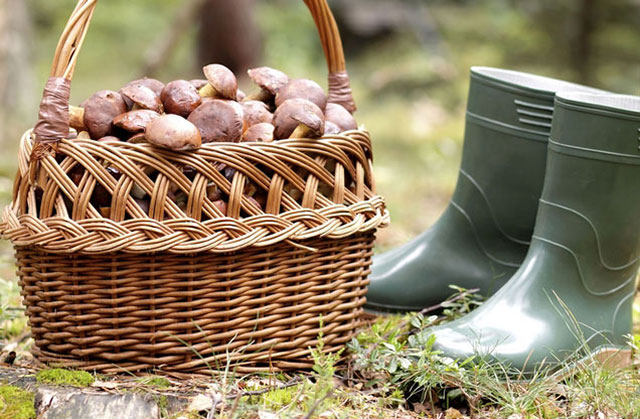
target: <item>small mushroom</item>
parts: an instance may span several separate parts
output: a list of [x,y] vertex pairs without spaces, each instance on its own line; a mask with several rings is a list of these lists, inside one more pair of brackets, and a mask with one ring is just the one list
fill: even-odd
[[324,115],[318,106],[307,100],[298,98],[296,99],[290,99],[286,101],[279,106],[274,114],[273,124],[275,127],[275,135],[277,139],[290,138],[299,126],[305,129],[300,128],[296,134],[296,138],[311,136],[322,136],[324,132]]
[[245,100],[247,96],[245,92],[239,89],[238,88],[236,95],[236,100],[239,101],[243,101]]
[[156,96],[160,97],[162,91],[165,86],[162,82],[156,79],[144,77],[144,78],[132,81],[128,83],[125,87],[132,85],[141,85],[146,87],[152,90],[156,95]]
[[155,145],[173,150],[188,150],[197,148],[201,146],[201,135],[195,125],[178,115],[167,114],[158,117],[150,122],[146,127],[145,133],[145,137],[148,142]]
[[196,126],[200,131],[203,143],[216,142],[239,142],[242,136],[243,130],[243,119],[241,106],[236,102],[214,99],[203,103],[189,115],[188,120]]
[[271,123],[273,119],[273,114],[269,110],[267,106],[264,102],[253,100],[248,100],[241,103],[243,111],[245,124],[249,127],[256,124],[261,123]]
[[97,92],[85,101],[83,122],[89,133],[91,138],[99,139],[111,134],[112,130],[112,122],[115,117],[127,111],[127,107],[123,98],[118,92],[107,90]]
[[325,120],[325,128],[324,133],[325,135],[329,134],[330,135],[334,134],[338,134],[343,131],[334,123],[328,120]]
[[86,140],[91,139],[91,135],[86,131],[82,131],[77,134],[76,139],[81,140]]
[[157,112],[150,110],[144,110],[135,110],[119,115],[113,120],[113,124],[118,127],[130,132],[135,133],[143,131],[149,122],[160,116]]
[[339,128],[340,132],[357,129],[357,124],[351,113],[342,106],[338,104],[332,103],[327,103],[325,111],[325,118],[326,122],[330,122],[334,124]]
[[243,142],[269,142],[273,141],[274,137],[274,126],[270,123],[266,123],[264,122],[253,125],[247,129],[243,135]]
[[201,97],[196,89],[192,84],[185,80],[176,80],[167,84],[160,95],[166,113],[175,114],[185,118],[201,104]]
[[155,94],[154,91],[147,87],[140,84],[131,84],[124,87],[120,90],[121,95],[133,103],[132,110],[142,109],[146,109],[158,112],[162,112],[163,105],[158,95]]
[[276,96],[275,103],[277,107],[281,106],[286,100],[299,98],[308,100],[314,103],[324,112],[327,102],[327,97],[322,87],[312,80],[306,79],[293,79],[279,90]]
[[203,67],[203,71],[208,81],[207,85],[200,89],[200,94],[203,96],[214,96],[225,99],[236,100],[238,87],[237,79],[231,70],[224,66],[219,64],[211,64]]
[[261,88],[263,92],[268,94],[268,96],[275,96],[282,87],[289,83],[290,79],[286,74],[278,70],[268,67],[260,67],[248,70],[249,77]]

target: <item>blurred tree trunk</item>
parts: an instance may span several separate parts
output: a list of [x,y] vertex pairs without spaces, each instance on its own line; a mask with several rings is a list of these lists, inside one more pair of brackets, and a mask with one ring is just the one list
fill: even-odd
[[24,128],[25,123],[21,120],[29,109],[30,100],[33,96],[33,73],[30,60],[30,51],[31,23],[27,8],[27,2],[23,0],[0,0],[0,144],[4,145],[8,141],[16,140],[6,136],[15,134],[14,130]]
[[571,55],[572,65],[581,82],[587,84],[591,83],[593,74],[592,75],[591,61],[593,49],[592,46],[592,40],[596,27],[596,0],[579,0],[575,34]]
[[198,56],[199,64],[203,66],[212,63],[219,63],[225,65],[238,75],[244,74],[247,69],[255,66],[260,57],[261,47],[259,28],[254,17],[255,0],[206,0],[201,11],[198,41]]

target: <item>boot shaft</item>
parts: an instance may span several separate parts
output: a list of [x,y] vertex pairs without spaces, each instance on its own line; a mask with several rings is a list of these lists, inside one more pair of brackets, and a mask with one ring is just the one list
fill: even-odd
[[640,252],[640,131],[640,98],[620,95],[597,96],[577,93],[562,93],[557,96],[550,142],[546,178],[534,235],[554,241],[560,241],[566,246],[599,262],[598,277],[609,276],[616,283],[624,278],[614,279],[620,275],[629,277],[635,273]]
[[601,92],[595,89],[558,80],[519,72],[483,67],[474,67],[471,71],[471,79],[468,101],[463,155],[458,183],[452,201],[452,206],[463,214],[475,228],[481,246],[495,260],[509,266],[518,266],[525,256],[533,230],[544,179],[548,139],[552,121],[554,96],[557,90],[568,89],[590,92]]

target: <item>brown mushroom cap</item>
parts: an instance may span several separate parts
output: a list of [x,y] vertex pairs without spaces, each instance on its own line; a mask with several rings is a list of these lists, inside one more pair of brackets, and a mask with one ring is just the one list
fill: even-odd
[[267,91],[272,95],[276,95],[280,89],[290,81],[289,77],[284,73],[278,70],[268,67],[260,67],[248,70],[248,74],[251,79],[263,89]]
[[201,104],[201,98],[197,90],[192,84],[185,80],[176,80],[167,84],[160,95],[166,113],[179,115],[185,118]]
[[149,122],[160,116],[157,112],[149,110],[134,110],[114,117],[113,124],[118,127],[134,133],[143,131]]
[[145,137],[148,142],[155,145],[173,150],[188,150],[200,147],[201,143],[201,135],[195,125],[180,116],[171,114],[166,114],[153,119],[147,126],[145,132]]
[[253,125],[246,130],[243,136],[242,142],[269,142],[273,141],[274,137],[274,133],[275,127],[270,123],[266,123],[264,122]]
[[353,130],[357,129],[357,124],[351,113],[342,106],[338,104],[332,103],[327,103],[325,111],[325,118],[326,122],[331,122],[339,127],[340,131],[344,131]]
[[150,89],[159,97],[164,87],[164,83],[156,79],[144,77],[144,78],[132,81],[128,83],[125,87],[132,85],[141,85],[146,87]]
[[126,99],[130,100],[133,104],[138,106],[139,109],[146,109],[158,112],[162,112],[162,103],[158,95],[157,95],[149,88],[140,84],[133,84],[123,87],[120,91],[121,95]]
[[289,138],[298,125],[306,125],[315,135],[320,136],[324,133],[324,116],[320,108],[315,104],[305,99],[297,98],[295,99],[290,99],[281,104],[276,110],[274,114],[273,124],[275,127],[275,135],[277,139]]
[[323,112],[327,103],[327,97],[322,87],[312,80],[306,79],[293,79],[286,85],[280,89],[276,96],[275,105],[279,106],[287,100],[299,98],[314,102]]
[[216,142],[236,142],[240,141],[243,130],[243,117],[242,108],[237,102],[213,99],[204,102],[190,114],[188,120],[194,124],[200,131],[203,143]]
[[231,70],[224,66],[219,64],[211,64],[203,67],[203,71],[209,83],[221,98],[236,100],[238,87],[237,79]]
[[98,139],[110,135],[112,131],[112,122],[115,117],[127,111],[127,107],[123,98],[118,92],[107,90],[102,90],[93,95],[84,102],[84,110],[83,122],[89,133],[91,138]]
[[266,122],[271,123],[273,119],[273,114],[269,111],[268,107],[264,102],[253,100],[248,100],[241,103],[243,110],[245,123],[249,127],[256,124]]

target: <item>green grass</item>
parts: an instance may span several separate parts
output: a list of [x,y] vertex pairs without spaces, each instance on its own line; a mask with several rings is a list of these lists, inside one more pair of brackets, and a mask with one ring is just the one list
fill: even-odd
[[86,371],[78,371],[56,368],[39,371],[36,376],[37,382],[43,384],[62,386],[87,387],[92,385],[95,380],[95,377]]
[[36,419],[36,414],[34,406],[34,394],[14,386],[8,385],[0,385],[0,419]]

